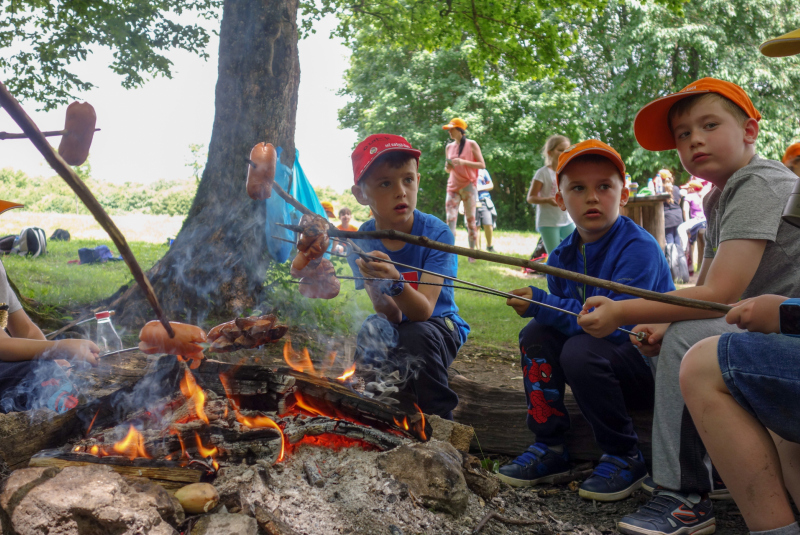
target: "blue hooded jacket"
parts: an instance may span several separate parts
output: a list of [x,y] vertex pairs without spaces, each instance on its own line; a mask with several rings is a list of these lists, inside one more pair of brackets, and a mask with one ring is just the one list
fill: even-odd
[[[616,222],[602,238],[592,243],[582,244],[577,229],[568,237],[549,255],[547,265],[614,282],[662,293],[675,290],[669,267],[664,254],[654,237],[626,216],[619,216]],[[623,300],[635,297],[553,276],[547,276],[549,294],[541,289],[531,286],[533,300],[579,313],[587,297],[603,296],[613,300]],[[586,333],[577,323],[576,317],[531,303],[523,317],[534,317],[538,323],[550,326],[569,336]],[[629,334],[616,330],[605,339],[619,344],[629,340]],[[623,327],[631,329],[632,325]]]

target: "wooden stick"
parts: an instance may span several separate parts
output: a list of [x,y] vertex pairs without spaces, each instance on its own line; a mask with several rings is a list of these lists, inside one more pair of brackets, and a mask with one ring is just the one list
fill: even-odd
[[[415,236],[393,230],[348,232],[335,229],[327,231],[330,237],[337,237],[397,240],[450,253],[512,266],[525,267],[536,271],[581,283],[645,299],[674,305],[703,310],[727,313],[732,307],[722,304],[660,293],[630,286],[602,279],[528,260],[451,245],[435,241],[423,236]],[[297,226],[291,228],[287,226],[291,230],[300,231]]]
[[546,524],[545,520],[532,519],[528,520],[522,519],[513,519],[505,517],[494,511],[492,511],[485,515],[472,532],[474,534],[478,534],[483,528],[489,520],[494,519],[500,522],[513,525],[523,525],[542,524]]
[[[0,132],[0,140],[13,139],[24,139],[29,138],[29,135],[25,133],[16,133]],[[45,137],[60,136],[67,134],[68,130],[60,130],[58,131],[45,131],[40,133]],[[100,130],[99,128],[95,128],[95,132]]]
[[124,236],[120,231],[89,189],[73,170],[50,145],[42,133],[2,82],[0,82],[0,104],[9,114],[25,133],[54,170],[63,178],[90,211],[112,240],[123,258],[137,283],[143,291],[155,314],[166,330],[170,337],[174,337],[174,332],[166,318],[150,283],[137,261]]

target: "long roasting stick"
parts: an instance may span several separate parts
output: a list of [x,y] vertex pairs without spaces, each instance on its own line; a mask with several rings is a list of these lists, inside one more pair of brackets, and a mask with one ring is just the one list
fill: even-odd
[[[733,307],[717,303],[666,294],[634,287],[566,270],[527,260],[441,243],[422,236],[416,236],[392,230],[372,231],[342,231],[329,224],[328,236],[342,238],[352,245],[357,253],[364,252],[353,243],[351,239],[385,239],[401,241],[446,252],[502,264],[528,268],[536,271],[581,283],[653,301],[702,310],[726,313]],[[284,200],[304,214],[314,214],[311,211],[282,189],[276,182],[273,188]],[[300,227],[295,225],[280,225],[296,232],[301,232]]]
[[123,234],[119,230],[89,189],[73,170],[50,145],[42,133],[2,82],[0,82],[0,104],[15,121],[51,166],[67,183],[86,206],[113,241],[139,286],[143,291],[153,310],[171,338],[174,337],[174,332],[166,318],[155,294],[151,284],[139,265]]

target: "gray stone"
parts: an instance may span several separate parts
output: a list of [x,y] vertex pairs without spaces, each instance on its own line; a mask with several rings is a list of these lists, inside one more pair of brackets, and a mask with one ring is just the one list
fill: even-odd
[[155,502],[159,515],[171,525],[175,528],[185,520],[185,513],[178,499],[171,495],[161,486],[144,477],[134,477],[128,476],[124,479],[134,490],[151,496]]
[[57,533],[61,535],[134,535],[145,533],[152,535],[177,535],[176,531],[159,515],[159,502],[164,505],[163,500],[156,498],[159,493],[143,493],[136,490],[108,466],[97,465],[67,467],[62,470],[51,468],[32,468],[14,471],[6,482],[0,495],[0,506],[13,532],[19,535],[39,535],[43,533]]
[[490,500],[498,494],[500,487],[500,482],[494,474],[484,469],[481,464],[480,460],[476,457],[466,453],[462,453],[463,458],[462,463],[463,472],[467,485],[471,491],[478,495],[485,500]]
[[473,428],[453,421],[444,419],[436,415],[424,415],[432,428],[431,438],[437,440],[450,443],[458,450],[462,452],[469,452],[470,444],[474,434]]
[[194,525],[191,531],[191,535],[258,535],[258,524],[254,518],[241,514],[212,514],[201,517]]
[[462,461],[460,453],[449,443],[432,440],[428,442],[400,446],[380,456],[377,461],[379,467],[395,477],[399,481],[406,484],[410,493],[427,507],[444,511],[457,516],[464,512],[468,503],[469,492],[461,468]]

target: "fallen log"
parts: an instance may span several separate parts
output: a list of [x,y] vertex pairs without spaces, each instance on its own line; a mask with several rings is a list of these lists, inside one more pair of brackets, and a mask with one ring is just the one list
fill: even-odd
[[[470,450],[517,456],[535,441],[535,434],[530,431],[526,424],[527,407],[525,393],[521,391],[486,386],[451,372],[449,380],[450,387],[459,395],[459,403],[453,413],[456,422],[473,427],[475,433]],[[602,454],[595,441],[591,428],[581,413],[568,386],[564,401],[571,418],[571,427],[566,436],[566,447],[573,461],[597,461]],[[650,459],[651,447],[652,410],[630,410],[629,414],[633,420],[639,440],[639,447],[646,459]]]

